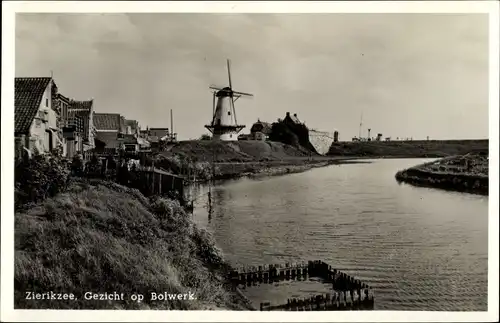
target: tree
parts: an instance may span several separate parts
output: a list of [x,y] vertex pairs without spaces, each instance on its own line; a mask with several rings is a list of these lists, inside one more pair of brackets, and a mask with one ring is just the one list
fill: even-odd
[[202,136],[201,134],[200,140],[211,140],[211,136],[207,134],[203,134]]

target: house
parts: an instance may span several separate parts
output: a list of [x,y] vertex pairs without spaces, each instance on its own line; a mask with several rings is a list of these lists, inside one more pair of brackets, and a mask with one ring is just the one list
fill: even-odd
[[125,133],[128,134],[132,134],[138,136],[139,136],[139,132],[140,130],[138,122],[135,120],[131,120],[125,119],[124,121],[125,129]]
[[147,136],[146,139],[150,144],[151,149],[154,151],[158,151],[160,148],[160,138],[157,136]]
[[286,124],[301,125],[303,124],[298,118],[296,113],[292,115],[291,117],[290,112],[286,112],[286,116],[283,120],[284,123]]
[[157,138],[162,138],[170,134],[169,132],[169,128],[148,128],[148,136],[159,137]]
[[106,149],[116,150],[121,148],[121,138],[123,134],[121,131],[122,129],[122,119],[120,114],[114,113],[95,113],[93,116],[93,124],[95,128],[96,132],[96,136],[98,140],[104,144]]
[[138,139],[135,135],[131,134],[123,134],[122,138],[121,138],[123,146],[124,151],[127,152],[137,152],[140,150],[140,146],[138,140]]
[[85,125],[84,118],[79,111],[74,111],[71,107],[71,100],[63,95],[59,93],[58,98],[59,127],[62,131],[63,151],[63,156],[71,158],[78,154],[83,154],[84,150],[84,141]]
[[149,151],[151,147],[151,146],[150,142],[145,139],[141,137],[137,137],[137,142],[139,146],[139,151]]
[[258,121],[252,125],[251,129],[250,130],[251,133],[250,138],[252,140],[266,140],[268,139],[272,129],[272,125],[269,123],[260,121],[260,119],[258,119]]
[[15,103],[15,126],[14,133],[16,149],[16,155],[21,156],[24,151],[31,155],[31,153],[36,151],[43,154],[53,151],[57,146],[62,145],[60,133],[58,126],[58,114],[56,110],[57,104],[57,86],[51,77],[21,77],[15,79]]
[[95,148],[95,141],[96,131],[94,123],[94,99],[86,101],[70,100],[69,109],[71,117],[80,116],[83,120],[84,129],[82,134],[83,142],[83,153]]

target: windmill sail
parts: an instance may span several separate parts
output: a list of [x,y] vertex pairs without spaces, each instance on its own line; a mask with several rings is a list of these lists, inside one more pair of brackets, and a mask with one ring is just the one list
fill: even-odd
[[215,90],[213,100],[213,116],[211,124],[204,126],[213,134],[212,138],[215,140],[237,140],[238,133],[246,126],[237,124],[235,104],[234,104],[237,99],[243,96],[253,96],[252,94],[233,90],[233,87],[231,71],[231,63],[228,58],[227,63],[228,82],[229,86],[227,87],[209,86],[210,89]]

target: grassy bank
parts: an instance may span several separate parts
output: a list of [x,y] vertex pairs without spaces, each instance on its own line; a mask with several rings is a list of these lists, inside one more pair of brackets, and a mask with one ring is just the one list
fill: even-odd
[[[33,207],[15,214],[15,308],[86,309],[231,309],[235,310],[250,309],[247,301],[235,292],[225,276],[229,269],[208,233],[196,227],[177,202],[161,198],[147,199],[137,191],[110,182],[73,180],[66,191],[49,198]],[[26,300],[26,292],[51,292],[74,293],[76,300]],[[191,292],[196,300],[150,301],[150,292],[181,294]],[[124,293],[124,301],[84,300],[84,292],[103,293]],[[128,299],[133,294],[144,294],[144,300],[140,303]]]
[[387,142],[383,141],[359,142],[343,142],[333,143],[328,154],[330,156],[346,156],[398,158],[438,158],[459,155],[463,155],[472,152],[488,152],[489,140],[430,140],[428,141],[391,141]]
[[218,141],[202,141],[182,141],[171,147],[169,151],[164,154],[168,156],[174,154],[181,155],[187,158],[194,159],[199,162],[253,162],[276,161],[318,155],[301,148],[299,149],[292,146],[277,142],[263,141],[234,141],[230,142]]
[[160,154],[155,160],[155,165],[179,175],[187,175],[193,178],[195,173],[197,181],[232,179],[245,176],[277,175],[303,171],[315,167],[319,167],[334,163],[344,163],[353,157],[336,157],[322,156],[281,143],[266,141],[239,141],[231,142],[209,141],[185,141],[178,143],[167,151]]
[[216,165],[218,171],[215,177],[216,180],[223,179],[231,179],[241,177],[250,177],[273,176],[304,172],[313,168],[324,167],[331,165],[349,164],[356,163],[366,163],[366,161],[358,160],[353,160],[349,158],[323,158],[311,159],[303,158],[301,159],[289,160],[277,162],[245,163],[238,164],[232,163],[220,163]]
[[420,186],[439,188],[449,190],[473,193],[475,194],[488,195],[488,159],[487,154],[465,154],[467,155],[455,156],[441,159],[437,161],[418,165],[405,170],[400,171],[395,175],[398,181]]

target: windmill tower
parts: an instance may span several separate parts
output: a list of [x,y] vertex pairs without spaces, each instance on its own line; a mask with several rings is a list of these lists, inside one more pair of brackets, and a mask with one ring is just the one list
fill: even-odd
[[234,106],[234,102],[239,98],[243,96],[253,96],[253,94],[246,93],[233,90],[232,85],[229,59],[228,58],[227,63],[229,86],[222,88],[210,86],[209,88],[213,90],[213,117],[211,123],[205,126],[213,135],[212,140],[233,141],[238,140],[238,133],[246,126],[237,124],[236,112]]

